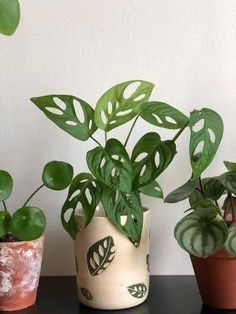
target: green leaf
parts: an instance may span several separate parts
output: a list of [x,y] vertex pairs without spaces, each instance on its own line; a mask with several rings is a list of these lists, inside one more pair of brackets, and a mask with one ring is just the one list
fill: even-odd
[[236,163],[227,161],[224,161],[224,164],[229,171],[236,171]]
[[193,180],[191,179],[186,182],[186,183],[170,193],[169,193],[165,199],[165,202],[168,203],[174,203],[187,199],[193,192],[197,184],[197,180]]
[[89,249],[87,255],[87,263],[91,276],[96,276],[100,274],[106,270],[111,264],[115,256],[115,246],[113,238],[110,236],[107,237],[102,239],[93,244]]
[[[70,186],[67,198],[63,206],[61,213],[61,221],[64,228],[70,235],[74,239],[77,233],[78,233],[78,229],[77,224],[75,218],[75,211],[78,207],[78,203],[80,203],[82,207],[84,215],[85,223],[86,227],[91,221],[94,215],[95,210],[98,203],[100,202],[102,190],[100,185],[96,179],[92,175],[88,173],[81,173],[74,178]],[[68,213],[71,209],[71,213],[69,219],[66,219],[66,216]]]
[[152,132],[146,134],[138,141],[133,150],[131,159],[133,171],[133,184],[134,188],[139,188],[147,185],[155,180],[167,167],[173,159],[176,153],[176,147],[174,142],[170,141],[161,141],[160,137],[156,132]]
[[12,192],[13,186],[13,181],[11,175],[7,172],[3,170],[0,170],[0,201],[3,201],[9,198]]
[[230,171],[223,174],[219,177],[219,179],[221,183],[226,189],[228,192],[236,194],[236,171]]
[[213,178],[208,178],[204,185],[204,187],[205,197],[215,201],[219,199],[223,194],[225,192],[225,188],[221,183],[219,180],[219,177],[211,177]]
[[[140,109],[140,105],[148,100],[154,87],[152,83],[144,81],[138,80],[134,80],[132,81],[124,82],[114,86],[110,89],[104,93],[98,101],[95,110],[95,114],[94,118],[97,126],[107,132],[129,121],[135,117],[139,113]],[[126,95],[132,87],[136,87],[134,91],[132,91],[131,95],[126,96]],[[135,86],[138,85],[138,87]]]
[[73,167],[69,164],[65,162],[59,161],[51,161],[44,166],[42,177],[43,182],[49,189],[56,190],[62,190],[69,186],[73,177]]
[[4,236],[9,232],[11,224],[11,217],[9,213],[7,211],[3,210],[4,211],[0,211],[0,238]]
[[141,107],[141,111],[140,115],[143,119],[152,124],[156,126],[165,128],[170,129],[180,129],[185,127],[188,123],[189,119],[182,113],[178,110],[171,106],[166,103],[156,101],[152,101],[150,102],[144,103]]
[[[85,141],[95,132],[97,128],[95,124],[93,119],[94,111],[90,105],[81,99],[74,96],[68,95],[50,95],[44,96],[31,98],[31,100],[47,117],[59,127],[77,139]],[[78,118],[76,110],[81,109],[82,113]]]
[[218,207],[213,206],[206,208],[198,208],[193,212],[189,214],[179,221],[175,228],[175,237],[179,244],[184,250],[193,255],[200,257],[205,257],[209,256],[213,254],[223,247],[228,236],[228,229],[226,224],[223,219],[218,213]]
[[90,301],[94,299],[93,298],[91,294],[87,289],[83,288],[79,289],[81,290],[81,294],[88,300]]
[[163,192],[158,182],[154,181],[148,184],[149,185],[144,186],[139,189],[143,194],[157,198],[163,198]]
[[207,108],[203,108],[203,109],[199,111],[195,110],[191,115],[189,124],[191,132],[189,149],[191,165],[193,172],[192,178],[195,179],[199,177],[205,169],[209,166],[213,159],[216,153],[222,138],[223,134],[223,122],[220,116],[214,111]]
[[38,208],[30,206],[26,206],[19,209],[13,214],[11,224],[11,230],[18,240],[23,240],[28,241],[36,239],[40,237],[43,233],[45,229],[46,225],[46,218],[42,210]]
[[143,225],[143,210],[141,202],[138,191],[134,191],[130,194],[126,195],[122,193],[118,193],[111,189],[108,188],[103,192],[102,203],[105,211],[109,219],[120,231],[126,235],[135,246],[138,246],[140,242]]
[[147,287],[143,283],[139,283],[139,284],[132,285],[127,287],[128,290],[131,295],[136,298],[142,298],[146,295],[147,291]]
[[5,35],[12,35],[15,31],[19,23],[20,19],[20,8],[18,0],[0,0],[0,33],[4,34]]
[[230,254],[234,256],[236,256],[236,223],[233,223],[229,228],[229,232],[227,240],[224,247],[226,251]]
[[132,169],[130,160],[128,154],[125,149],[122,143],[115,139],[109,139],[106,144],[105,148],[99,146],[92,150],[87,153],[87,163],[90,170],[95,177],[106,185],[114,188],[124,192],[130,192],[132,187]]

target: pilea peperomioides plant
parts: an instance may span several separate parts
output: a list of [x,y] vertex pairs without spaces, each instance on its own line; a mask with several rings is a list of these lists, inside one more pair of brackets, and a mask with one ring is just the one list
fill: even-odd
[[[124,82],[114,86],[103,94],[98,101],[94,110],[87,102],[76,97],[68,95],[49,95],[30,99],[48,118],[65,131],[77,139],[84,141],[90,138],[98,145],[89,151],[86,158],[88,167],[91,173],[82,173],[75,177],[70,186],[68,196],[61,211],[61,218],[63,227],[74,239],[78,231],[74,213],[79,204],[83,208],[85,219],[87,225],[91,222],[97,205],[101,202],[110,221],[136,245],[139,245],[143,224],[143,208],[140,193],[159,198],[163,197],[162,190],[156,179],[170,164],[176,153],[175,141],[189,124],[189,118],[179,111],[166,103],[148,100],[155,85],[149,82],[139,80]],[[127,152],[126,147],[138,118],[142,118],[151,124],[162,128],[179,130],[172,140],[162,140],[157,132],[151,132],[143,135],[136,144],[131,154]],[[133,119],[133,123],[125,141],[121,143],[118,139],[108,138],[109,131],[124,124]],[[195,119],[204,114],[208,129],[211,127],[211,120],[218,116],[214,112],[208,109],[204,109],[194,114]],[[104,131],[105,145],[101,144],[93,135],[98,128]],[[121,224],[121,218],[124,214],[128,215],[125,224]],[[76,112],[78,107],[82,108],[83,116],[78,116]],[[65,218],[68,210],[72,211],[69,220]]]
[[12,217],[7,208],[6,201],[11,195],[13,187],[13,180],[10,174],[4,170],[0,170],[0,200],[3,205],[3,210],[0,211],[0,242],[25,241],[35,240],[40,237],[44,232],[46,225],[46,218],[42,210],[39,208],[28,204],[31,199],[39,190],[45,186],[50,189],[55,190],[62,190],[69,186],[73,177],[73,167],[67,163],[60,161],[51,161],[44,166],[42,177],[43,184],[33,192],[23,205],[23,206],[15,211]]

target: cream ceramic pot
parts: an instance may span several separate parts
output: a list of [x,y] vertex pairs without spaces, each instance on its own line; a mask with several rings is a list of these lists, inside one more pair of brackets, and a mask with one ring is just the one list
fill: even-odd
[[[78,293],[80,302],[92,308],[110,310],[129,308],[140,304],[146,300],[149,289],[149,267],[148,263],[149,259],[149,237],[150,215],[149,210],[145,210],[143,228],[141,240],[139,247],[137,248],[103,215],[97,213],[90,224],[85,228],[83,228],[83,216],[77,211],[76,217],[80,230],[75,240],[75,253],[77,268],[77,281]],[[121,219],[126,220],[125,215]]]

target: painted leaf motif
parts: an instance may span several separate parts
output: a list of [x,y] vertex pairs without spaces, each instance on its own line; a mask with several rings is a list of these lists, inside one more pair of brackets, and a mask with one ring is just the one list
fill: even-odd
[[156,126],[165,128],[170,129],[179,129],[184,127],[187,126],[189,119],[182,113],[178,110],[171,106],[166,103],[156,101],[152,101],[150,102],[144,103],[141,107],[141,111],[140,115],[143,119],[152,124]]
[[141,283],[133,285],[127,287],[128,290],[131,295],[136,298],[142,298],[146,295],[147,291],[147,288],[145,284]]
[[138,189],[144,194],[152,197],[159,198],[163,198],[163,193],[162,189],[157,181],[154,180],[154,181],[145,186],[144,186]]
[[204,107],[201,111],[196,110],[191,113],[189,124],[190,130],[191,131],[189,148],[190,158],[193,173],[192,178],[195,179],[199,177],[205,169],[209,166],[213,159],[216,153],[222,138],[223,134],[223,122],[220,116],[214,111]]
[[[140,109],[140,105],[144,102],[148,101],[154,86],[152,83],[140,80],[127,81],[114,86],[103,94],[96,104],[95,113],[95,120],[96,124],[99,128],[104,130],[109,131],[129,121],[135,117],[139,113]],[[131,95],[126,95],[133,86],[135,91],[131,91]]]
[[147,254],[146,257],[147,270],[150,271],[149,258],[149,254]]
[[87,256],[87,263],[91,276],[95,276],[100,274],[108,268],[112,262],[115,256],[115,246],[113,238],[110,236],[100,240],[91,246],[88,251]]
[[[94,110],[90,105],[83,100],[71,95],[50,95],[46,96],[36,97],[31,98],[31,101],[53,122],[59,127],[77,139],[85,141],[95,132],[97,128],[93,119],[94,114]],[[76,112],[80,109],[82,111],[79,117]]]
[[210,207],[202,208],[198,208],[193,212],[184,217],[176,226],[174,231],[175,237],[179,244],[184,250],[193,255],[200,257],[205,257],[209,256],[213,254],[223,247],[227,239],[228,235],[228,229],[226,224],[223,219],[218,213],[218,208],[211,205]]
[[221,183],[227,190],[228,191],[232,193],[236,194],[236,171],[230,171],[223,174],[219,177],[219,179]]
[[86,299],[90,301],[94,299],[93,298],[91,294],[87,289],[83,288],[80,289],[82,294]]
[[121,142],[115,139],[109,139],[106,144],[105,149],[99,146],[92,150],[87,153],[87,163],[90,170],[97,179],[102,182],[106,185],[114,188],[124,192],[130,192],[132,188],[132,169],[130,160],[129,156]]
[[191,179],[186,182],[186,183],[170,193],[169,193],[165,199],[165,202],[168,203],[175,203],[186,199],[191,195],[195,188],[197,184],[197,180],[191,180]]
[[165,141],[161,141],[160,137],[156,132],[151,132],[146,134],[138,141],[133,150],[131,158],[133,173],[133,187],[138,189],[139,188],[147,185],[152,182],[166,169],[173,159],[176,153],[176,148],[175,143],[169,140]]
[[236,256],[236,223],[233,223],[229,228],[229,232],[227,240],[224,247],[226,251],[230,254],[234,256]]

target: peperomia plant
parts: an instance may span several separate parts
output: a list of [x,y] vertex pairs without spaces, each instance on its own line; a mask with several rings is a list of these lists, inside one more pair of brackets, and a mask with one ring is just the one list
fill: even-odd
[[[94,110],[88,103],[81,99],[70,95],[51,95],[31,98],[32,102],[52,121],[62,129],[77,139],[84,141],[90,138],[96,143],[96,147],[87,153],[87,164],[91,173],[82,173],[75,177],[70,186],[68,196],[61,211],[61,218],[63,226],[68,233],[75,239],[78,229],[75,219],[75,211],[79,204],[83,208],[86,225],[91,222],[97,205],[101,202],[109,220],[137,246],[140,241],[143,223],[143,208],[140,193],[159,198],[163,197],[162,190],[156,179],[170,164],[176,153],[175,141],[189,124],[189,118],[179,111],[166,103],[148,100],[155,85],[149,82],[138,80],[125,82],[114,86],[103,94],[98,101]],[[162,128],[179,130],[171,140],[162,140],[159,134],[155,132],[144,134],[138,141],[134,147],[131,155],[127,152],[126,147],[138,118],[142,118],[151,124]],[[131,120],[134,120],[123,144],[116,138],[108,138],[108,132]],[[212,111],[205,109],[195,115],[195,120],[201,114],[206,115],[207,123],[211,124],[210,120],[215,117]],[[93,135],[98,128],[104,131],[105,144],[100,143]],[[120,223],[122,214],[128,215],[125,224]],[[77,115],[78,107],[82,109],[83,114]],[[69,219],[65,219],[69,209],[71,213]]]
[[16,30],[18,26],[20,19],[20,8],[18,0],[0,0],[0,33],[1,33],[8,36],[12,35]]
[[0,170],[0,200],[3,206],[3,210],[0,211],[0,241],[2,242],[30,240],[36,239],[42,235],[46,226],[46,218],[42,210],[34,206],[29,206],[28,204],[31,199],[39,190],[45,186],[53,190],[62,190],[69,186],[73,177],[73,167],[67,163],[60,161],[51,161],[45,165],[42,175],[42,179],[43,183],[36,189],[24,203],[23,206],[15,211],[12,217],[7,208],[6,201],[11,195],[13,187],[13,180],[10,174],[4,170]]

